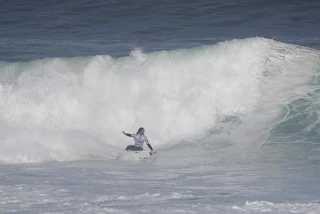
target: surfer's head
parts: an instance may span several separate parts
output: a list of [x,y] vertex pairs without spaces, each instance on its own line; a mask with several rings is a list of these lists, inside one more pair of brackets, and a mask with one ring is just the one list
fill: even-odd
[[140,127],[137,132],[137,134],[144,135],[144,133],[145,131],[143,127]]

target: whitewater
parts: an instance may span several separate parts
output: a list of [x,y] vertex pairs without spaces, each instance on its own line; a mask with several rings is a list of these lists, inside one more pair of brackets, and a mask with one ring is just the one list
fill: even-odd
[[[250,38],[248,39],[227,41],[212,45],[191,49],[145,53],[138,49],[133,50],[129,56],[118,58],[107,56],[99,56],[80,58],[50,58],[27,62],[1,63],[0,107],[1,117],[1,138],[2,148],[0,154],[0,161],[7,163],[80,160],[92,157],[113,158],[123,149],[128,141],[120,136],[122,129],[136,131],[138,126],[145,126],[153,143],[157,148],[166,150],[189,141],[202,141],[209,136],[221,136],[235,144],[252,142],[257,145],[265,143],[268,137],[279,137],[276,132],[284,125],[299,126],[289,122],[296,117],[306,117],[307,122],[296,128],[307,134],[312,133],[312,129],[318,125],[317,99],[319,60],[319,52],[298,46],[286,44],[263,38]],[[292,104],[294,108],[309,107],[292,114],[287,110]],[[243,135],[248,131],[257,133],[251,134],[250,139]],[[312,136],[306,137],[304,141],[312,140]],[[212,134],[216,129],[220,129],[220,133]],[[229,127],[221,129],[227,122]]]
[[[113,57],[106,55],[64,58],[47,58],[23,62],[0,62],[0,166],[0,213],[9,213],[261,213],[319,213],[319,162],[320,158],[319,127],[320,54],[318,50],[259,37],[236,39],[188,49],[148,52],[136,48],[126,57]],[[121,134],[122,130],[134,132],[141,126],[145,127],[148,138],[158,152],[156,158],[149,160],[138,160],[126,154],[124,148],[133,142]]]

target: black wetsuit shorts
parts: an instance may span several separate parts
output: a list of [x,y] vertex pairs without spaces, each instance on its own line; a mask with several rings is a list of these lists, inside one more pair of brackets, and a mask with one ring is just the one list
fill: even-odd
[[143,148],[135,146],[136,145],[130,145],[126,147],[126,150],[129,151],[142,151],[143,149]]

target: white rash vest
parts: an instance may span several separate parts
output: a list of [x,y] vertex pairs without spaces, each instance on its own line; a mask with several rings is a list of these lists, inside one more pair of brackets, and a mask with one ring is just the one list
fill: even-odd
[[131,134],[132,138],[133,137],[135,142],[135,146],[138,147],[143,148],[143,145],[144,143],[148,143],[148,139],[145,135],[135,134]]

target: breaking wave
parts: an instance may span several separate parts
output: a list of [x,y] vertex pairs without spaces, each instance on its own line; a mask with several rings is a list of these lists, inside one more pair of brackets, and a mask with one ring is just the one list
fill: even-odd
[[263,38],[250,38],[239,40],[234,40],[196,48],[146,53],[139,49],[133,50],[129,56],[118,58],[103,56],[71,58],[50,58],[27,62],[0,62],[0,161],[9,163],[20,162],[64,161],[95,157],[114,158],[116,153],[124,148],[131,141],[121,135],[121,130],[136,132],[137,127],[144,126],[148,137],[156,148],[169,148],[177,144],[202,138],[219,137],[232,142],[251,141],[246,133],[251,132],[250,139],[264,143],[295,141],[316,142],[319,138],[319,129],[320,55],[318,51],[299,46],[279,42]]

